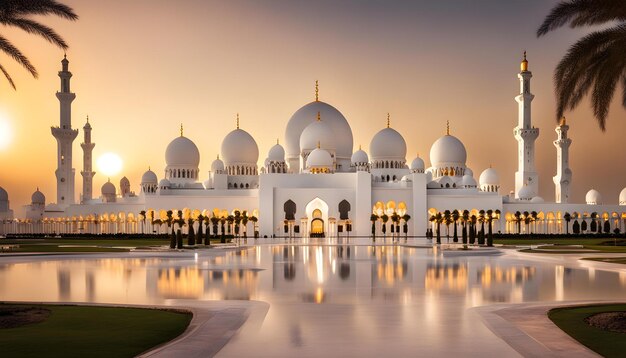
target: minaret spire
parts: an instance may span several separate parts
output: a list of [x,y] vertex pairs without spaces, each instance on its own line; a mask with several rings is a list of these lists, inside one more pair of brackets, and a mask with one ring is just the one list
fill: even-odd
[[93,192],[92,188],[93,184],[93,177],[95,173],[92,168],[92,152],[95,145],[91,140],[91,132],[92,128],[89,122],[89,118],[87,114],[86,123],[83,128],[84,140],[81,144],[83,151],[83,169],[81,172],[83,179],[83,190],[82,194],[81,203],[91,200],[93,196]]
[[181,122],[180,127],[180,136],[183,137],[184,130],[183,129],[183,125]]
[[450,135],[450,127],[449,120],[447,120],[446,123],[446,135]]
[[531,119],[531,103],[535,96],[530,91],[530,81],[532,77],[532,72],[528,70],[528,62],[526,58],[526,54],[524,51],[524,58],[521,64],[521,72],[517,75],[520,82],[520,94],[514,98],[518,103],[518,124],[514,129],[514,135],[518,143],[518,170],[515,174],[515,197],[518,198],[518,194],[525,184],[532,190],[532,197],[537,196],[539,192],[538,183],[538,175],[535,168],[535,141],[539,135],[539,129],[532,126]]
[[240,128],[239,119],[239,113],[237,113],[236,116],[236,129],[239,129]]
[[569,203],[569,189],[572,179],[572,172],[569,166],[569,150],[572,140],[567,135],[569,127],[566,123],[565,116],[560,120],[560,124],[555,129],[558,138],[553,143],[557,150],[557,172],[553,179],[555,186],[555,203]]
[[387,128],[390,128],[390,113],[387,113]]
[[319,87],[318,80],[316,80],[315,83],[315,100],[316,102],[319,101]]
[[64,58],[61,62],[62,66],[62,70],[57,73],[60,79],[60,90],[55,94],[60,103],[60,126],[51,128],[52,134],[57,141],[57,167],[55,174],[57,181],[57,203],[61,208],[65,208],[75,203],[75,170],[72,166],[72,144],[78,134],[78,130],[72,129],[71,122],[71,104],[76,96],[70,89],[70,81],[72,74],[69,70],[69,62],[64,54]]

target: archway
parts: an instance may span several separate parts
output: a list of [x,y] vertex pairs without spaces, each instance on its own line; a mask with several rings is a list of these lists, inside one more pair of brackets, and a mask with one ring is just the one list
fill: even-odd
[[327,224],[328,222],[328,204],[319,198],[315,198],[310,202],[306,205],[305,211],[307,216],[308,222],[309,232],[309,236],[314,237],[325,237],[329,229]]

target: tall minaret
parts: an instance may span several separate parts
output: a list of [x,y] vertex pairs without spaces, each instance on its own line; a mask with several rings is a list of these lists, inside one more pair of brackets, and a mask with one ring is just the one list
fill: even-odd
[[526,58],[526,52],[524,52],[524,58],[521,64],[521,71],[518,75],[520,82],[520,94],[514,98],[519,103],[518,120],[518,126],[514,128],[514,135],[518,142],[518,170],[515,174],[515,197],[518,198],[519,190],[526,184],[532,191],[533,197],[538,195],[538,175],[535,170],[534,151],[535,153],[535,141],[539,134],[539,128],[534,128],[531,124],[531,103],[534,97],[530,90],[530,81],[532,74],[528,69],[528,62]]
[[569,147],[572,141],[567,135],[569,127],[566,123],[565,117],[562,117],[560,124],[556,127],[557,139],[553,142],[557,150],[557,172],[553,179],[555,186],[555,203],[568,203],[569,199],[569,189],[572,178],[572,172],[569,167]]
[[70,91],[70,81],[72,74],[68,69],[69,62],[65,55],[62,64],[62,69],[58,74],[61,80],[61,91],[55,94],[60,103],[60,126],[51,128],[52,135],[56,138],[58,146],[57,160],[58,160],[56,173],[57,183],[57,204],[63,208],[75,203],[74,183],[75,171],[72,167],[72,143],[78,134],[78,130],[71,129],[71,103],[75,98],[75,94]]
[[96,144],[91,142],[91,132],[92,128],[89,122],[89,118],[87,115],[87,122],[83,128],[84,136],[84,141],[81,145],[83,152],[83,171],[80,172],[83,177],[83,189],[82,198],[81,202],[85,202],[92,199],[92,183],[93,177],[95,173],[92,169],[92,151]]

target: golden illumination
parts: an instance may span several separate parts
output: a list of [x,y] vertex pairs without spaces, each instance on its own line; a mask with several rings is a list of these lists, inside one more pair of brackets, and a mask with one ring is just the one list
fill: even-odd
[[521,70],[521,72],[525,72],[528,71],[528,62],[526,56],[526,51],[524,51],[523,56],[523,61],[522,61],[520,66]]

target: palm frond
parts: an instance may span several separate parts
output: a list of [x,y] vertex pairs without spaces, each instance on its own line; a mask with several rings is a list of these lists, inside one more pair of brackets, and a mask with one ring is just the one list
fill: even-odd
[[622,104],[625,109],[626,107],[626,73],[622,74],[621,82],[622,88]]
[[15,18],[6,19],[0,18],[0,24],[12,26],[15,26],[31,34],[35,34],[41,36],[51,43],[55,44],[65,50],[69,47],[66,42],[51,28],[32,20],[24,18],[19,17]]
[[4,75],[14,90],[16,90],[16,87],[14,82],[9,74],[1,64],[0,65],[0,70]]
[[60,3],[54,0],[4,0],[0,2],[0,14],[4,13],[5,14],[11,16],[36,15],[55,15],[68,20],[77,20],[78,16],[71,7]]
[[24,67],[31,73],[34,78],[38,78],[38,74],[36,69],[30,62],[26,56],[14,46],[5,38],[0,35],[0,50],[4,52]]
[[612,21],[622,21],[626,20],[626,7],[623,0],[569,0],[567,1],[562,1],[553,8],[537,31],[537,37],[540,37],[569,23],[571,28],[589,25],[597,25]]

